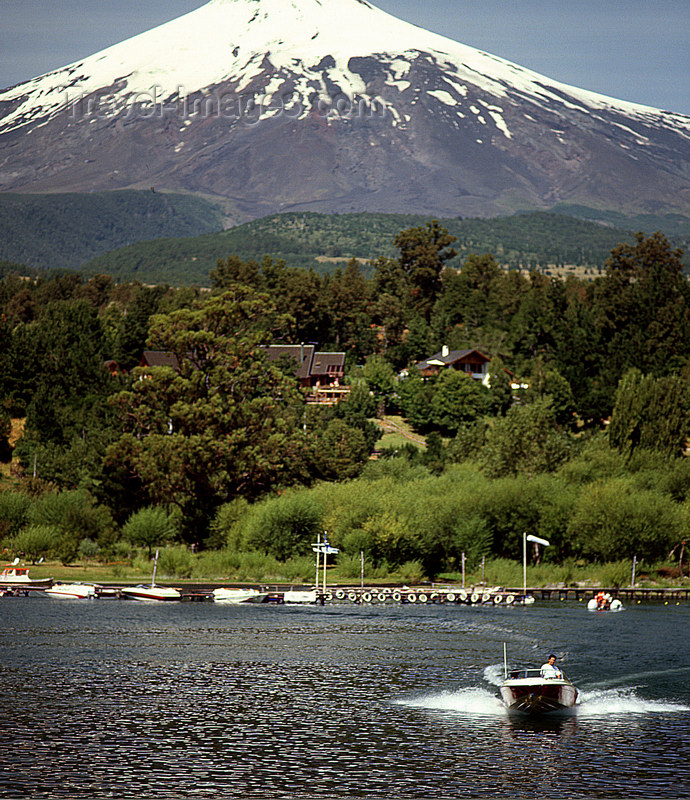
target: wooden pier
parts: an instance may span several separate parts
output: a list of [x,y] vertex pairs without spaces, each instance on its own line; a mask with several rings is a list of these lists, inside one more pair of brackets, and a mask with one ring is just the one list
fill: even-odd
[[[317,590],[315,603],[319,605],[348,604],[367,605],[400,604],[424,606],[428,604],[482,605],[501,606],[522,605],[536,601],[570,601],[587,602],[601,592],[605,592],[628,606],[643,603],[662,603],[668,605],[676,605],[690,601],[690,587],[673,588],[651,587],[549,587],[488,587],[480,585],[461,587],[445,584],[429,584],[421,586],[363,586],[331,585],[325,591]],[[196,584],[183,588],[180,600],[184,602],[214,602],[213,586],[209,584]],[[100,599],[110,598],[120,600],[127,599],[123,593],[124,584],[95,585],[95,598]],[[294,587],[275,586],[266,596],[262,602],[278,605],[285,603],[285,593]],[[40,590],[31,591],[26,587],[7,587],[0,590],[0,594],[29,595]]]
[[569,600],[588,601],[602,591],[620,600],[624,603],[659,602],[669,603],[686,602],[690,599],[690,587],[684,588],[647,588],[629,587],[625,588],[559,587],[536,587],[527,589],[527,593],[539,600]]

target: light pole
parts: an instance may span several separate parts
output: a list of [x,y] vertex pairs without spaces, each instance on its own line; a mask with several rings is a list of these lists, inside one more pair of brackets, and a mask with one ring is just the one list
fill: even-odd
[[527,541],[533,542],[545,546],[550,546],[550,544],[547,540],[531,535],[523,534],[523,596],[526,597],[527,579],[526,580],[527,562]]
[[319,588],[319,554],[323,554],[323,585],[322,592],[325,597],[326,591],[326,580],[327,558],[328,554],[338,554],[340,550],[329,545],[327,539],[327,533],[325,530],[323,543],[321,543],[320,534],[317,537],[317,543],[312,543],[312,548],[316,555],[316,581],[315,588],[318,594]]

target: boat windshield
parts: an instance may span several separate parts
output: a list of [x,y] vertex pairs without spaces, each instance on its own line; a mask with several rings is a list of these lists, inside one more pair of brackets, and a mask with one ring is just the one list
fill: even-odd
[[[541,679],[541,670],[538,668],[523,668],[519,669],[508,669],[507,679],[511,680],[516,679]],[[567,680],[565,673],[561,670],[563,679]]]

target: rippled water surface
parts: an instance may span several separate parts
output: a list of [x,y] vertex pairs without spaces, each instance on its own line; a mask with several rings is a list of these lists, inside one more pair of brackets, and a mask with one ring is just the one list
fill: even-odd
[[[591,614],[578,602],[546,602],[529,607],[395,606],[354,607],[218,606],[208,603],[153,604],[111,600],[73,601],[36,597],[0,598],[0,690],[3,694],[0,733],[0,797],[279,798],[461,798],[690,797],[690,668],[684,654],[690,631],[689,606],[636,605],[619,614]],[[505,641],[511,663],[538,667],[551,650],[581,691],[581,702],[574,714],[538,721],[509,718],[498,699]]]

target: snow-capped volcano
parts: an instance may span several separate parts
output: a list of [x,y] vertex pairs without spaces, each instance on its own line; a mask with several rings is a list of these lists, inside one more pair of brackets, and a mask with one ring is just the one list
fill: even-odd
[[245,216],[298,207],[326,210],[378,210],[478,214],[571,201],[633,210],[690,210],[690,118],[569,87],[507,61],[405,23],[362,0],[213,0],[195,11],[79,61],[0,93],[0,190],[63,191],[150,186],[228,197]]

